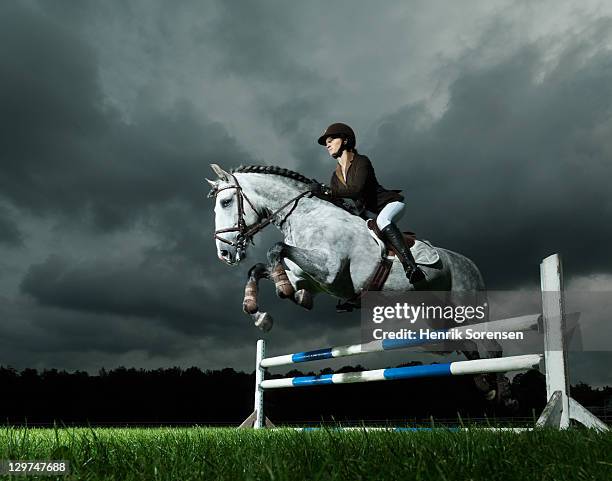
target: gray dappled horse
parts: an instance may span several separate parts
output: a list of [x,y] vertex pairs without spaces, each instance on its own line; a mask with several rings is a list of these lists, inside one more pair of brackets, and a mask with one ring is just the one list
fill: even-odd
[[[245,258],[247,245],[255,234],[269,224],[275,225],[283,233],[284,241],[274,244],[267,253],[268,265],[257,264],[250,269],[245,294],[244,310],[253,318],[256,326],[266,331],[272,328],[272,318],[268,313],[260,311],[257,302],[257,289],[259,278],[271,278],[275,283],[278,297],[287,298],[308,309],[312,308],[314,295],[323,292],[340,299],[350,299],[366,285],[381,256],[380,248],[368,231],[363,219],[327,201],[309,194],[310,179],[290,170],[269,166],[253,166],[241,167],[229,173],[212,163],[218,178],[214,181],[208,180],[212,187],[209,196],[215,197],[215,237],[218,258],[230,265],[235,265]],[[484,291],[485,287],[481,274],[473,262],[462,255],[446,249],[435,247],[440,260],[434,264],[421,266],[427,279],[418,285],[418,290],[447,291]],[[408,282],[400,261],[394,263],[382,291],[397,292],[415,290],[414,286]],[[479,358],[478,349],[473,341],[461,341],[458,349],[470,359]],[[490,376],[476,376],[476,384],[492,398],[496,395],[490,384]],[[489,356],[501,356],[501,347],[495,340],[481,345]]]

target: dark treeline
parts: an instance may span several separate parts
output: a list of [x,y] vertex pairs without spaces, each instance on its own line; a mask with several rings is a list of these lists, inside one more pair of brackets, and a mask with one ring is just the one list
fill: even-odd
[[[97,376],[79,372],[70,373],[63,371],[26,369],[20,372],[14,369],[0,367],[0,417],[3,423],[22,424],[63,423],[67,425],[132,424],[238,424],[251,413],[253,407],[254,375],[235,371],[229,368],[213,371],[203,371],[194,367],[187,369],[176,368],[152,370],[118,368],[110,371],[102,369]],[[520,401],[520,410],[512,414],[485,401],[474,386],[471,376],[446,377],[273,390],[266,392],[266,415],[276,423],[297,423],[322,421],[377,420],[387,419],[412,421],[433,418],[457,419],[457,412],[464,418],[520,416],[529,418],[541,411],[546,402],[544,376],[535,370],[516,375],[512,384],[513,395]],[[582,384],[572,389],[573,396],[586,406],[603,406],[604,400],[612,395],[612,387],[596,390]],[[362,370],[361,366],[342,368],[335,373]],[[287,376],[315,375],[293,370]],[[319,373],[333,373],[329,368]]]

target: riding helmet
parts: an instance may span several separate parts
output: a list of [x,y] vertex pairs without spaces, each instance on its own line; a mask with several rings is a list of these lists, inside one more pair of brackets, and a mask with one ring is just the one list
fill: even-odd
[[348,140],[348,142],[354,146],[355,144],[355,134],[352,128],[346,124],[342,123],[334,123],[327,127],[321,136],[317,140],[318,144],[324,146],[326,138],[330,136],[335,137],[341,137]]

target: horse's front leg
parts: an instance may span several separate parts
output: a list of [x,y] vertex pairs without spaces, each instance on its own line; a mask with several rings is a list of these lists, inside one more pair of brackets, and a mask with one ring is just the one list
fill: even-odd
[[[282,298],[290,298],[299,305],[309,310],[313,308],[314,294],[317,290],[314,285],[328,283],[329,273],[328,262],[323,256],[315,251],[303,249],[278,242],[267,253],[270,276],[275,282],[277,295]],[[289,270],[285,271],[285,265]]]
[[262,263],[258,263],[251,267],[248,272],[247,282],[245,286],[245,290],[243,302],[243,311],[248,314],[253,314],[258,311],[258,294],[259,280],[263,278],[265,279],[269,278],[269,274],[266,265]]
[[[285,272],[283,264],[283,260],[288,260],[298,267],[302,275],[319,284],[330,284],[334,277],[332,265],[330,267],[330,259],[319,251],[305,249],[289,245],[282,242],[278,242],[268,250],[267,254],[269,266],[273,271],[277,269]],[[277,287],[277,290],[282,289],[282,285]],[[284,280],[284,277],[279,277],[280,281]]]
[[263,278],[265,279],[269,278],[269,273],[265,264],[259,263],[250,268],[248,275],[248,279],[245,287],[245,291],[243,303],[243,311],[251,316],[255,325],[264,331],[269,331],[272,327],[273,323],[273,319],[268,313],[259,311],[258,301],[257,297],[258,291],[259,280]]

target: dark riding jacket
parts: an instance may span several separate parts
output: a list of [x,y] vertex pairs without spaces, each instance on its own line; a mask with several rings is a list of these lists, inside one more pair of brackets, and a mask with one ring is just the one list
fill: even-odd
[[332,177],[330,185],[331,189],[331,196],[338,198],[349,198],[354,200],[357,208],[361,214],[365,210],[378,214],[386,204],[395,201],[403,201],[404,197],[400,194],[401,190],[388,190],[384,188],[378,183],[372,164],[367,156],[355,153],[347,168],[345,183],[342,171],[342,167],[338,164]]

